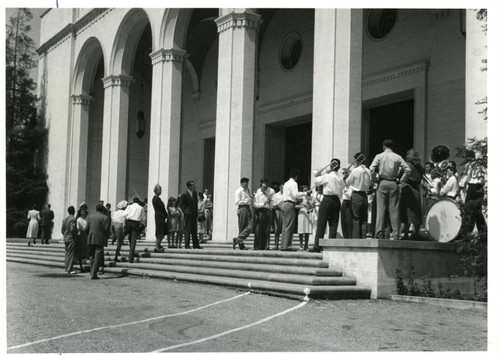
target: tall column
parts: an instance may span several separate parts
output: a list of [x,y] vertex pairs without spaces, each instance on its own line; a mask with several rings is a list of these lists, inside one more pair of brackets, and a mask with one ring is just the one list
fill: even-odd
[[[362,71],[362,9],[315,9],[314,55],[313,108],[312,147],[312,169],[323,167],[334,157],[340,159],[342,167],[347,166],[355,153],[361,149]],[[340,227],[337,233],[342,234]]]
[[72,95],[72,103],[73,101],[70,144],[71,150],[69,158],[69,167],[70,169],[68,187],[68,201],[67,206],[71,205],[78,206],[81,202],[85,201],[86,193],[87,162],[88,146],[89,119],[92,97],[87,95]]
[[481,61],[487,58],[487,36],[483,27],[486,22],[476,19],[476,10],[466,9],[466,16],[466,93],[465,97],[466,101],[466,130],[465,139],[477,137],[476,138],[481,139],[487,136],[487,122],[484,118],[484,115],[480,113],[487,105],[478,105],[477,102],[487,97],[487,72],[483,70],[486,65]]
[[343,167],[348,165],[354,154],[361,149],[362,71],[362,9],[315,9],[314,55],[313,108],[312,157],[312,169],[324,166],[334,157],[339,158]]
[[129,90],[133,77],[121,75],[111,75],[102,79],[104,88],[103,138],[102,155],[101,184],[100,196],[104,203],[111,203],[113,210],[118,202],[126,198],[126,179],[127,157],[127,142],[129,111]]
[[218,28],[219,36],[218,82],[216,125],[215,172],[214,181],[218,188],[214,196],[214,224],[213,239],[219,241],[231,240],[238,234],[236,207],[234,201],[234,192],[239,186],[241,176],[252,178],[253,125],[254,121],[256,54],[260,16],[247,10],[239,13],[231,12],[227,9],[222,9],[222,17],[215,20]]
[[[177,49],[161,49],[150,54],[153,66],[152,83],[151,122],[149,164],[148,201],[152,198],[154,186],[158,183],[162,186],[164,201],[170,196],[177,196],[179,187],[181,118],[182,78],[183,65],[186,51]],[[148,210],[149,227],[147,231],[146,239],[155,240],[154,215],[154,210],[151,206]]]

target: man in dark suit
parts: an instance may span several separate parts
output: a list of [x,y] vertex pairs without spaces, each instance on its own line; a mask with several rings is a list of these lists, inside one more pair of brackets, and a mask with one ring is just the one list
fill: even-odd
[[48,204],[41,210],[40,214],[41,222],[40,220],[41,232],[42,232],[41,236],[41,240],[42,244],[49,244],[49,240],[51,237],[54,215],[53,211],[49,208],[52,206]]
[[190,236],[192,236],[194,249],[203,249],[199,246],[199,242],[197,236],[197,226],[198,204],[198,200],[197,193],[195,189],[194,181],[187,181],[187,191],[181,195],[179,205],[184,215],[184,224],[185,246],[186,249],[190,248]]
[[102,204],[96,205],[97,214],[93,215],[88,218],[89,227],[88,240],[90,255],[90,265],[91,269],[90,271],[91,279],[98,279],[97,274],[99,267],[99,261],[104,258],[104,246],[107,246],[107,242],[109,237],[110,226],[109,225],[110,221],[106,213],[106,208]]

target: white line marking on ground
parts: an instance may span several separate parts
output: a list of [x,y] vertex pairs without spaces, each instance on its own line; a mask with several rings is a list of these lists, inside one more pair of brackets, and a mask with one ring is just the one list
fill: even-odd
[[162,352],[175,349],[186,346],[200,343],[220,337],[227,335],[231,333],[246,329],[254,326],[260,324],[264,323],[274,318],[279,317],[302,307],[309,302],[304,301],[298,305],[279,313],[273,315],[250,324],[233,329],[201,339],[189,342],[171,346],[164,348],[152,351],[153,352]]
[[213,306],[223,303],[231,301],[247,295],[252,292],[246,292],[246,293],[235,296],[231,298],[215,302],[210,304],[186,311],[178,313],[159,316],[155,317],[132,322],[115,325],[107,326],[74,332],[57,336],[51,338],[43,339],[23,344],[12,346],[7,348],[7,350],[12,350],[47,342],[64,338],[76,335],[97,331],[116,328],[143,323],[156,320],[188,314],[197,311]]

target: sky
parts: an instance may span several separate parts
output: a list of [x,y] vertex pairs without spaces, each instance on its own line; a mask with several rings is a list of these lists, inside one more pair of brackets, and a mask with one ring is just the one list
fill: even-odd
[[[40,27],[41,21],[40,17],[48,8],[30,8],[31,12],[32,12],[33,18],[30,22],[31,26],[30,37],[34,40],[35,48],[38,48],[40,45]],[[6,23],[8,23],[10,17],[16,14],[16,8],[6,8]],[[37,83],[38,77],[38,67],[36,67],[31,71],[30,75]]]

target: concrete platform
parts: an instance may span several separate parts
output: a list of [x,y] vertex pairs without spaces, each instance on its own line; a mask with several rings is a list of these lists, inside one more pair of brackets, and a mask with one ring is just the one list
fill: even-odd
[[415,271],[415,280],[422,286],[422,277],[428,274],[436,291],[438,282],[442,283],[444,288],[459,289],[462,295],[474,295],[473,278],[459,277],[453,277],[459,258],[457,251],[459,245],[455,243],[444,243],[424,241],[410,241],[367,239],[324,239],[319,242],[323,249],[323,259],[329,263],[330,268],[343,270],[344,275],[356,278],[359,285],[371,287],[371,298],[389,298],[398,294],[396,283],[396,271],[401,269],[403,280],[407,280],[412,266]]

